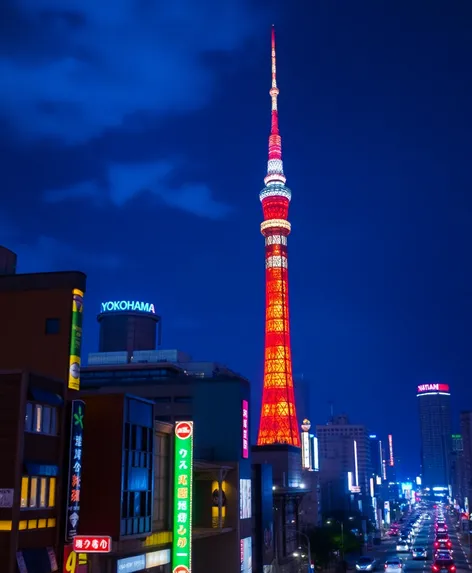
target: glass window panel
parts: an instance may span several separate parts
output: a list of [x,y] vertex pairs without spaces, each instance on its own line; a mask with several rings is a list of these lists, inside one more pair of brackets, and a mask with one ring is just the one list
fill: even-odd
[[34,410],[35,410],[34,425],[34,431],[37,432],[41,432],[42,424],[42,406],[38,404],[36,404]]
[[21,496],[20,507],[25,508],[23,507],[27,507],[28,496],[29,478],[27,477],[22,477],[21,488]]
[[51,417],[50,434],[55,435],[57,434],[57,409],[55,408],[51,408]]
[[50,433],[51,419],[51,408],[47,406],[43,406],[42,417],[42,427],[41,431],[44,433],[48,434]]
[[25,422],[25,430],[28,431],[32,431],[33,425],[33,407],[32,403],[28,402],[26,405]]
[[29,503],[29,507],[34,508],[32,507],[37,507],[38,481],[37,477],[32,477],[30,480],[30,490]]
[[39,507],[42,507],[40,508],[46,507],[47,493],[47,478],[43,477],[40,480],[40,486]]
[[55,501],[56,483],[56,479],[55,477],[51,477],[49,481],[49,490],[48,503],[48,507],[54,507],[55,505]]

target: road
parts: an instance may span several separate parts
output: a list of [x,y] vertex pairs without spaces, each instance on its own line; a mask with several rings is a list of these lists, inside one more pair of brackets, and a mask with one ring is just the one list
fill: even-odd
[[[411,553],[400,553],[396,551],[396,538],[383,540],[381,545],[373,548],[375,549],[365,554],[373,557],[378,560],[379,564],[378,571],[383,571],[383,564],[388,558],[396,556],[400,557],[404,563],[404,570],[408,573],[431,573],[432,558],[434,538],[434,519],[424,521],[421,529],[415,539],[415,545],[426,547],[428,551],[428,560],[424,561],[419,561],[411,559]],[[449,534],[453,548],[453,556],[458,573],[470,572],[472,568],[467,557],[467,544],[463,545],[457,533],[456,529],[448,518]]]

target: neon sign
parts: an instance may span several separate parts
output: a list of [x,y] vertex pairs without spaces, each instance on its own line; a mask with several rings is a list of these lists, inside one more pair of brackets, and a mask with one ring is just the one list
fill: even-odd
[[392,468],[394,465],[393,444],[393,438],[391,434],[389,436],[388,434],[389,453],[389,464]]
[[69,389],[78,390],[80,389],[80,368],[81,360],[80,356],[81,352],[82,332],[83,304],[83,300],[84,292],[78,289],[73,289],[71,326],[69,367],[68,384]]
[[420,395],[420,393],[431,392],[444,392],[449,393],[449,385],[447,384],[435,383],[431,384],[426,384],[418,385],[418,386],[417,390]]
[[155,314],[155,308],[153,303],[147,303],[139,301],[130,301],[122,300],[120,301],[110,301],[101,303],[101,312],[110,312],[135,311],[148,313]]
[[172,568],[173,573],[191,573],[192,531],[192,489],[193,467],[193,421],[182,421],[175,424],[175,454],[174,477],[174,502],[173,525]]
[[249,421],[248,408],[248,401],[243,399],[242,404],[242,457],[247,460],[249,456],[249,448],[248,425]]
[[67,511],[66,519],[65,536],[66,542],[71,541],[77,535],[77,531],[80,515],[80,501],[82,470],[82,461],[84,418],[85,403],[81,400],[72,400],[71,417],[70,446],[68,484]]

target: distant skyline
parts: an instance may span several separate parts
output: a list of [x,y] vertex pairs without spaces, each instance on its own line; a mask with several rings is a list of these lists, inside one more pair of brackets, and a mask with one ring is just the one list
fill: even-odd
[[7,0],[0,5],[0,161],[1,173],[0,242],[19,254],[18,272],[78,268],[89,275],[85,303],[84,355],[98,347],[95,317],[103,300],[135,298],[152,302],[163,319],[163,346],[181,348],[200,360],[218,360],[251,379],[253,391],[252,425],[258,424],[264,325],[264,244],[259,230],[262,214],[258,196],[266,170],[267,136],[270,123],[270,25],[277,27],[280,128],[284,144],[284,166],[293,196],[290,211],[290,301],[294,373],[303,373],[311,385],[311,423],[324,423],[330,403],[379,435],[395,435],[397,454],[408,465],[419,465],[419,431],[416,385],[440,380],[451,385],[454,432],[458,432],[460,409],[472,409],[470,326],[472,319],[472,267],[468,264],[472,233],[472,197],[470,191],[472,144],[472,77],[470,73],[472,9],[469,3],[446,5],[428,0],[355,3],[314,2],[296,6],[279,0],[270,3],[247,0],[166,3],[71,0],[65,10],[62,0]]

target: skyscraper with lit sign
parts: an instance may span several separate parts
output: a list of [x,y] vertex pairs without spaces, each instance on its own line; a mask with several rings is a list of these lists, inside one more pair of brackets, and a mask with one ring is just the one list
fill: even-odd
[[448,487],[450,483],[450,471],[452,440],[449,384],[440,383],[421,384],[417,388],[417,395],[419,406],[421,437],[422,483],[423,488]]

